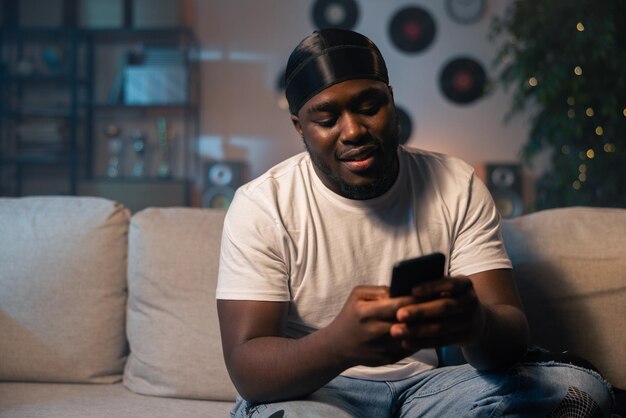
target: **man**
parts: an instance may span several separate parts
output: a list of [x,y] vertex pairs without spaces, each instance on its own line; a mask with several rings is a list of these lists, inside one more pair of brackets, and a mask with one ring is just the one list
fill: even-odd
[[[294,156],[238,190],[225,220],[217,297],[224,354],[229,373],[239,393],[233,417],[282,417],[498,416],[505,413],[520,416],[544,416],[557,410],[567,396],[592,405],[592,413],[606,414],[611,401],[608,387],[597,375],[571,365],[519,364],[527,349],[528,327],[512,277],[511,266],[501,241],[498,216],[488,192],[469,166],[454,158],[399,146],[395,106],[383,56],[369,39],[349,30],[321,30],[304,39],[290,56],[286,74],[286,92],[294,127],[302,138],[308,152]],[[414,287],[410,296],[390,297],[388,287],[392,265],[397,261],[439,251],[446,255],[446,278]],[[468,365],[438,368],[437,348],[450,345],[460,346]],[[567,385],[576,388],[570,397]]]

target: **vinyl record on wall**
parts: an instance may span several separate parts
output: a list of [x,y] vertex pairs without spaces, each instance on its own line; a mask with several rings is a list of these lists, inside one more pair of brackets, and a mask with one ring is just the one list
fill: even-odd
[[458,23],[465,24],[469,24],[474,23],[481,19],[486,9],[486,0],[446,0],[446,11],[451,18]]
[[314,25],[319,29],[329,28],[348,29],[353,29],[358,19],[359,11],[357,4],[354,0],[316,0],[313,5],[312,16]]
[[282,70],[277,76],[275,83],[276,89],[279,91],[284,91],[286,88],[286,70]]
[[286,70],[282,70],[278,75],[275,82],[275,88],[277,96],[277,103],[279,108],[283,110],[288,110],[288,104],[285,93],[286,87],[286,83],[285,74]]
[[417,53],[422,51],[428,47],[434,39],[436,31],[436,24],[430,13],[424,9],[416,6],[411,6],[399,10],[393,17],[389,26],[389,35],[393,44],[402,51],[409,53]]
[[486,73],[481,64],[472,58],[464,57],[460,57],[451,60],[444,66],[440,74],[440,87],[442,92],[446,98],[455,103],[464,104],[470,103],[481,97],[484,93],[487,79]]
[[396,105],[396,111],[398,120],[399,130],[399,144],[405,144],[411,136],[412,130],[412,122],[411,118],[407,112],[403,108]]

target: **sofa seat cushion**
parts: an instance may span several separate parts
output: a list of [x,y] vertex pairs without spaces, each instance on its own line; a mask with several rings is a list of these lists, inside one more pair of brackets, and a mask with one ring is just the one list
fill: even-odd
[[513,264],[517,283],[531,328],[532,342],[556,352],[566,351],[585,358],[597,367],[612,384],[622,388],[626,388],[626,371],[623,351],[626,346],[626,231],[626,209],[576,207],[546,210],[504,221],[501,226],[507,250]]
[[178,417],[191,418],[228,417],[233,402],[205,401],[161,398],[141,395],[131,392],[120,383],[112,384],[0,383],[0,418],[29,418],[36,417],[59,418],[101,418],[105,417],[126,418],[165,418]]
[[195,399],[234,400],[235,391],[224,365],[216,306],[215,294],[222,227],[225,211],[213,209],[185,208],[152,208],[139,212],[132,217],[130,230],[128,274],[129,294],[127,329],[131,352],[125,369],[124,382],[129,389],[141,394]]
[[126,269],[129,211],[118,204],[101,198],[52,197],[0,198],[0,380],[9,381],[84,382],[102,383],[120,381],[127,353],[127,344],[125,335]]

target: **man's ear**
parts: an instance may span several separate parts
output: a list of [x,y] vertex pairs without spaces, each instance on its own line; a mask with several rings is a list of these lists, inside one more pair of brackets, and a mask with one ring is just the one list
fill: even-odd
[[300,136],[302,137],[303,135],[302,127],[300,123],[299,118],[295,115],[291,115],[291,120],[294,127]]
[[391,95],[392,99],[394,95],[393,92],[393,87],[390,85],[388,85],[389,91]]

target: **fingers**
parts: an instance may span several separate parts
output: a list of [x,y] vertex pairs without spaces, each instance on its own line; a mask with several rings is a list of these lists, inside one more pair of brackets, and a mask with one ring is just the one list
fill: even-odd
[[388,298],[388,287],[366,286],[361,286],[354,289],[345,304],[342,310],[327,328],[326,332],[334,333],[332,340],[337,342],[333,345],[338,357],[349,367],[359,364],[370,365],[381,365],[395,362],[408,355],[406,351],[402,346],[402,341],[391,337],[390,331],[391,327],[396,321],[395,315],[399,306],[412,302],[413,298]]
[[395,321],[397,311],[400,308],[414,303],[414,299],[410,296],[394,298],[389,298],[389,289],[385,286],[358,286],[353,291],[351,296],[358,316],[365,319],[369,318],[374,319],[378,319],[388,321]]
[[473,288],[471,280],[466,277],[448,277],[442,280],[437,280],[425,283],[415,287],[412,290],[412,296],[419,301],[424,301],[463,294]]
[[384,286],[357,286],[352,290],[351,296],[359,300],[365,300],[367,301],[378,300],[383,298],[387,298],[389,294],[388,287]]
[[457,277],[440,280],[415,287],[411,296],[389,298],[387,286],[359,286],[354,289],[347,304],[347,311],[351,313],[352,321],[348,321],[342,332],[350,334],[359,329],[360,338],[355,337],[355,341],[361,340],[361,353],[369,352],[368,359],[380,359],[378,355],[369,356],[380,350],[379,355],[385,354],[394,357],[398,353],[405,355],[423,348],[466,343],[473,334],[475,313],[481,309],[470,279]]
[[473,328],[471,324],[465,316],[458,316],[443,322],[419,324],[413,326],[409,324],[395,324],[391,327],[390,332],[391,336],[399,341],[403,349],[413,352],[425,348],[432,348],[450,345],[456,345],[465,346],[472,338],[473,332]]
[[462,344],[470,340],[476,329],[476,319],[479,315],[481,309],[480,304],[470,280],[466,278],[451,278],[444,280],[440,280],[436,283],[428,283],[413,289],[413,303],[399,308],[396,315],[397,323],[390,328],[391,336],[402,341],[402,348],[415,350],[427,347],[434,347],[451,344]]
[[442,338],[449,335],[464,336],[469,337],[473,331],[472,320],[465,315],[458,315],[441,321],[433,322],[407,323],[398,323],[391,325],[389,333],[395,338],[399,338],[411,340],[419,340],[433,338]]
[[478,299],[473,291],[467,291],[458,295],[451,292],[437,299],[429,300],[425,302],[406,305],[399,308],[396,315],[398,321],[403,322],[407,322],[428,321],[447,318],[453,316],[465,313],[470,313],[475,309],[478,304]]

